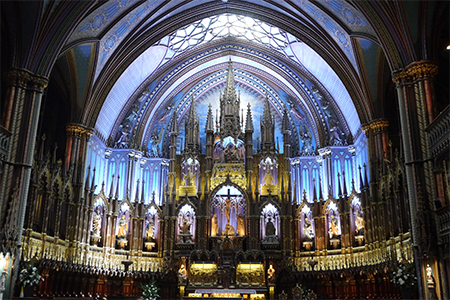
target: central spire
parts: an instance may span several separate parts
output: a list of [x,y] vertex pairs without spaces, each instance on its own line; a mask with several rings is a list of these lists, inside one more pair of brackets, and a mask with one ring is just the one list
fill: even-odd
[[230,101],[232,100],[236,100],[236,93],[234,76],[232,66],[232,62],[230,57],[228,64],[228,69],[226,83],[224,93],[224,98]]
[[232,137],[236,140],[240,137],[241,133],[240,112],[240,96],[236,94],[235,82],[234,77],[232,65],[231,58],[229,59],[228,66],[227,77],[223,94],[221,92],[220,101],[220,136],[222,139],[228,136]]

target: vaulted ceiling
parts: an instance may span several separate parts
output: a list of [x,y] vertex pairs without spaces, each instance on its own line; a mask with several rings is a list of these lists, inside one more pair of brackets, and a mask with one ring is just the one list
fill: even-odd
[[[34,55],[23,60],[22,65],[50,77],[47,105],[65,98],[61,114],[52,118],[62,121],[80,123],[95,129],[97,135],[112,146],[125,130],[129,136],[129,148],[148,147],[162,136],[175,106],[180,116],[180,124],[193,96],[203,124],[209,102],[216,109],[219,95],[224,85],[228,60],[232,61],[237,87],[241,94],[242,109],[251,104],[255,123],[262,109],[262,99],[269,98],[273,114],[279,123],[284,108],[290,112],[291,123],[299,134],[310,133],[317,148],[330,144],[330,130],[337,128],[345,139],[359,134],[362,125],[375,119],[388,117],[389,110],[386,106],[395,91],[388,74],[412,62],[419,53],[410,40],[423,38],[414,19],[419,17],[402,6],[397,7],[409,26],[409,38],[401,38],[393,13],[397,5],[338,0],[256,1],[252,0],[156,1],[115,0],[80,4],[43,1],[39,8],[46,34],[60,37],[52,39],[33,33],[38,37],[32,47],[42,46]],[[429,4],[425,19],[436,18],[439,5]],[[46,106],[44,114],[51,115],[55,106]],[[30,16],[17,13],[19,19],[29,19],[33,12],[27,12]],[[7,37],[16,44],[13,37]]]

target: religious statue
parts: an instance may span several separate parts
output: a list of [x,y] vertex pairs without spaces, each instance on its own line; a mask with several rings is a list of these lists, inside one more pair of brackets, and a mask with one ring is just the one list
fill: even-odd
[[155,226],[153,220],[154,219],[150,219],[150,220],[147,226],[146,233],[146,239],[149,240],[153,240],[155,238],[154,234]]
[[183,179],[181,185],[184,186],[193,186],[195,183],[195,174],[192,173],[190,167],[187,174],[184,174]]
[[188,217],[184,217],[183,219],[183,223],[179,225],[180,233],[181,234],[190,234],[190,226],[191,226],[187,218]]
[[271,284],[275,283],[275,269],[274,269],[272,264],[270,264],[270,266],[267,271],[268,277],[267,275],[267,279],[268,283],[273,283]]
[[301,132],[300,139],[302,140],[303,144],[302,149],[302,153],[307,154],[311,153],[313,152],[312,139],[312,138],[309,133],[305,130],[302,134]]
[[339,125],[339,122],[338,121],[330,120],[330,144],[333,145],[343,145],[342,137],[344,136],[338,125]]
[[275,181],[270,171],[270,169],[268,166],[266,169],[266,173],[263,179],[265,185],[275,185]]
[[227,222],[225,226],[225,228],[222,232],[222,235],[235,235],[235,230],[233,226],[232,227],[230,223],[231,207],[231,201],[228,197],[225,201],[224,213],[227,220]]
[[179,283],[186,283],[187,281],[187,272],[184,262],[180,267],[178,271],[178,279]]
[[303,228],[303,232],[304,234],[305,240],[311,240],[314,238],[314,234],[312,224],[309,220],[307,216],[305,216],[304,224]]
[[119,227],[117,237],[120,238],[125,239],[127,235],[128,226],[127,222],[125,218],[125,215],[122,215],[121,220],[119,222]]
[[129,138],[128,137],[129,134],[131,129],[128,120],[125,120],[124,123],[119,126],[119,131],[121,132],[121,136],[120,137],[115,144],[115,148],[123,148],[127,147]]
[[434,279],[432,275],[432,270],[431,266],[427,263],[426,268],[426,273],[427,285],[430,286],[434,286]]
[[226,226],[227,225],[230,223],[231,204],[231,201],[228,197],[225,201],[224,213],[227,220]]
[[101,217],[98,213],[94,211],[93,221],[92,230],[92,235],[95,236],[100,236],[101,226]]
[[338,220],[336,218],[334,214],[331,214],[330,218],[331,218],[329,222],[329,231],[328,231],[330,238],[335,238],[339,236]]
[[218,219],[216,214],[214,214],[212,218],[211,231],[211,236],[217,236],[219,234],[218,223]]
[[356,228],[356,235],[364,235],[364,220],[360,211],[358,209],[356,216],[355,224]]
[[276,229],[273,223],[271,218],[269,218],[268,222],[266,224],[266,232],[265,230],[266,236],[271,237],[276,236]]
[[241,236],[245,236],[245,222],[244,217],[241,212],[236,218],[237,220],[237,235]]

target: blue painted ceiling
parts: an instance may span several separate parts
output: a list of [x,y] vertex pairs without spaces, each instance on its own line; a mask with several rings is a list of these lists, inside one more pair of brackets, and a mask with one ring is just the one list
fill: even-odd
[[[330,129],[337,127],[344,139],[360,133],[362,121],[370,115],[370,110],[361,106],[361,98],[370,97],[371,89],[355,84],[369,71],[361,67],[365,59],[375,60],[378,46],[371,38],[375,36],[365,17],[344,0],[296,1],[157,1],[116,0],[103,3],[79,24],[67,43],[66,51],[72,51],[75,58],[70,65],[78,81],[77,103],[95,103],[91,106],[85,104],[79,116],[80,120],[93,125],[98,136],[113,145],[125,132],[128,136],[129,147],[152,148],[156,142],[160,144],[175,106],[180,115],[179,122],[181,129],[192,95],[194,96],[203,131],[206,113],[209,103],[216,109],[219,92],[223,89],[228,59],[232,59],[237,88],[241,93],[241,104],[245,114],[248,102],[252,107],[254,127],[259,128],[259,116],[262,112],[262,102],[267,92],[279,134],[282,111],[288,109],[291,123],[300,142],[302,133],[311,135],[315,148],[330,145]],[[279,17],[271,21],[271,17],[244,10],[244,6],[266,9]],[[293,24],[312,36],[302,35],[292,29]],[[366,36],[355,45],[355,36]],[[204,8],[206,14],[193,13]],[[208,6],[216,12],[208,14]],[[317,37],[317,45],[310,42]],[[68,56],[61,56],[60,60],[66,60]],[[254,139],[260,135],[256,129]],[[81,96],[92,101],[82,101]],[[284,17],[286,24],[279,23]]]

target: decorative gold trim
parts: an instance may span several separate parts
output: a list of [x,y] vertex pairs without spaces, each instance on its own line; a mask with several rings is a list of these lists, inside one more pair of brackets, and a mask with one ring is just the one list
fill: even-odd
[[395,72],[392,75],[392,79],[394,83],[398,83],[402,81],[409,76],[402,70],[400,70]]
[[435,62],[427,61],[418,61],[420,62],[415,62],[409,65],[405,68],[397,71],[392,74],[392,79],[394,83],[398,83],[408,78],[415,79],[429,77],[435,77],[438,72],[438,66]]
[[362,126],[362,128],[364,131],[371,130],[375,132],[383,131],[388,129],[389,127],[389,122],[386,120],[377,120],[370,123]]
[[413,63],[414,64],[408,66],[405,70],[408,76],[415,78],[413,79],[428,77],[434,77],[437,75],[438,71],[438,65],[435,63],[427,61],[421,61],[423,62]]
[[70,134],[76,135],[80,135],[85,134],[89,136],[89,137],[93,135],[94,133],[93,129],[89,128],[87,128],[84,126],[80,124],[75,124],[71,123],[73,124],[68,124],[66,127],[66,132]]
[[213,189],[225,182],[228,178],[234,183],[241,187],[241,188],[246,189],[246,184],[247,182],[245,168],[243,164],[224,163],[220,164],[215,164],[213,167],[210,185],[212,190]]

